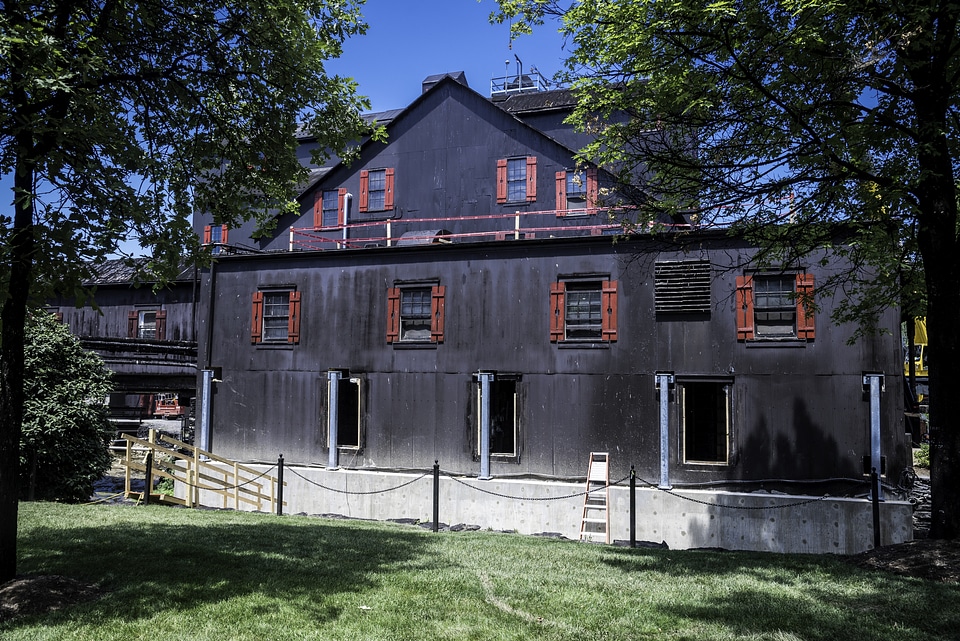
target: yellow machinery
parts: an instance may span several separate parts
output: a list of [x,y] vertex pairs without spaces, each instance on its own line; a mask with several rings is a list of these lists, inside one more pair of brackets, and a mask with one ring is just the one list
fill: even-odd
[[[919,378],[928,378],[928,358],[929,352],[928,348],[925,318],[916,318],[914,321],[914,348],[913,357],[915,368],[915,376]],[[910,371],[910,363],[908,358],[905,358],[904,365],[904,375],[909,377]]]

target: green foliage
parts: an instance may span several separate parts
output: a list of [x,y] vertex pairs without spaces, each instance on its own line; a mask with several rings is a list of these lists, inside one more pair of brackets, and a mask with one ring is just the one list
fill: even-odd
[[[235,226],[252,216],[269,228],[276,213],[298,207],[294,200],[297,186],[307,175],[296,156],[296,134],[302,127],[317,137],[318,154],[340,153],[370,131],[359,114],[370,103],[357,95],[354,80],[326,73],[325,61],[340,55],[344,39],[366,31],[359,12],[361,0],[286,0],[262,3],[239,3],[228,0],[144,0],[122,3],[93,0],[45,0],[39,3],[10,0],[0,16],[0,176],[15,172],[33,179],[31,197],[17,203],[32,210],[35,271],[33,296],[43,297],[45,285],[56,285],[59,293],[82,292],[85,265],[112,254],[121,240],[134,236],[154,258],[150,274],[169,277],[199,245],[190,220],[194,211],[213,212],[217,223]],[[27,222],[22,217],[16,225],[0,225],[0,286],[4,285],[5,250]]]
[[110,466],[110,456],[107,446],[112,433],[107,417],[105,399],[111,390],[110,373],[96,354],[82,348],[77,338],[49,314],[37,312],[29,318],[27,329],[24,420],[20,446],[21,496],[45,500],[82,501],[92,496],[94,484]]
[[838,223],[845,227],[849,244],[841,250],[854,268],[818,286],[822,292],[842,290],[839,320],[862,320],[867,333],[881,310],[902,304],[915,315],[925,304],[921,241],[923,223],[943,220],[946,239],[956,242],[956,186],[951,168],[957,168],[960,101],[955,80],[960,69],[960,54],[954,45],[960,6],[948,2],[935,11],[913,2],[843,2],[804,0],[731,2],[718,0],[559,3],[555,0],[502,0],[493,20],[509,20],[521,32],[555,17],[571,46],[562,80],[571,83],[581,100],[571,122],[599,135],[581,154],[618,175],[618,198],[632,198],[639,207],[637,225],[682,212],[704,226],[725,226],[758,242],[765,250],[757,259],[761,266],[793,265],[834,242]]
[[922,443],[918,449],[914,450],[913,458],[913,462],[916,467],[926,468],[929,469],[930,465],[930,448],[929,443]]
[[306,639],[567,641],[579,639],[666,641],[832,641],[854,636],[869,641],[927,641],[954,637],[960,623],[960,586],[859,568],[836,556],[626,548],[489,532],[435,534],[416,527],[370,522],[204,510],[173,510],[162,507],[73,506],[45,503],[21,506],[23,573],[65,575],[103,586],[101,598],[50,613],[0,622],[3,641],[62,638],[103,641],[134,639],[221,641],[289,641]]

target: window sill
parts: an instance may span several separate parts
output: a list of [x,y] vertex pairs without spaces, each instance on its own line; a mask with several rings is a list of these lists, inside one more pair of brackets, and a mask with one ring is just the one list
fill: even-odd
[[611,348],[614,342],[594,341],[558,341],[556,346],[560,349],[577,349],[600,350],[607,350]]
[[766,338],[756,339],[757,338],[743,341],[748,348],[805,348],[807,344],[813,342],[805,339],[791,338],[784,338],[780,339],[772,338]]
[[436,342],[417,342],[409,341],[407,342],[399,341],[391,344],[394,349],[405,350],[409,349],[412,350],[436,350],[440,344]]
[[263,341],[253,345],[258,349],[266,349],[271,350],[284,349],[288,349],[292,350],[298,343],[291,343],[283,341]]

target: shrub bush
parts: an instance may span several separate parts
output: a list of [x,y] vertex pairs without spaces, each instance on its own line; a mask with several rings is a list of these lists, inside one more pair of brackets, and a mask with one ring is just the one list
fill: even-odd
[[20,449],[21,498],[75,502],[88,499],[93,492],[93,485],[111,465],[108,444],[112,434],[108,420],[105,400],[111,389],[110,374],[97,354],[82,348],[77,338],[50,314],[37,311],[28,320],[26,328],[24,390],[24,415]]
[[914,450],[914,466],[924,468],[930,468],[930,462],[929,443],[922,443],[918,449]]

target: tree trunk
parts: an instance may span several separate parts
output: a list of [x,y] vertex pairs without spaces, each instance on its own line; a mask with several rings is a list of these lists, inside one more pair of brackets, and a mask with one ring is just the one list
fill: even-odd
[[[23,390],[25,321],[32,277],[35,240],[33,228],[33,167],[28,154],[19,155],[14,178],[14,220],[9,257],[9,281],[7,285],[7,297],[0,311],[0,425],[0,585],[16,577],[18,504],[20,485],[20,468],[19,451],[23,413]],[[20,148],[24,150],[32,149],[31,137],[20,135]]]

